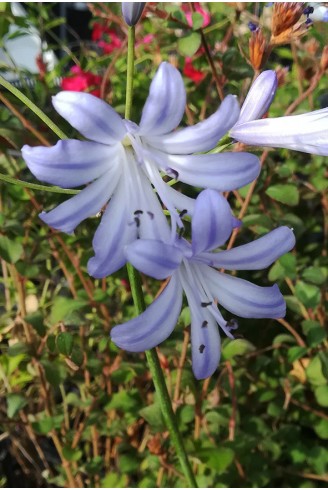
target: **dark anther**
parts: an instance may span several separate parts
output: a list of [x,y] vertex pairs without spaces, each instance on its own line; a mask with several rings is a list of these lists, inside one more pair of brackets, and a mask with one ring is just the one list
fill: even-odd
[[211,300],[210,302],[201,302],[201,307],[206,307],[211,305],[212,304]]
[[134,213],[134,215],[138,215],[143,214],[143,211],[141,210],[136,210]]
[[150,211],[147,211],[147,213],[152,220],[154,219],[154,213]]
[[179,176],[179,173],[175,170],[169,167],[169,168],[166,169],[166,173],[168,174],[172,174],[173,175],[175,180],[178,180]]
[[203,328],[207,327],[208,323],[208,321],[203,321],[202,325],[202,329]]
[[136,224],[137,228],[141,227],[140,226],[140,218],[139,217],[135,217],[134,220]]
[[232,318],[233,319],[228,320],[226,324],[227,327],[231,330],[236,330],[238,327],[238,323],[236,319]]
[[189,212],[187,211],[189,210],[185,209],[181,211],[179,215],[180,219],[181,218]]
[[308,6],[303,10],[303,14],[307,16],[313,13],[314,12],[314,8],[310,6]]
[[251,32],[255,32],[258,28],[258,25],[250,21],[248,24],[248,26]]
[[199,352],[202,354],[204,352],[205,346],[206,345],[202,344],[199,346]]

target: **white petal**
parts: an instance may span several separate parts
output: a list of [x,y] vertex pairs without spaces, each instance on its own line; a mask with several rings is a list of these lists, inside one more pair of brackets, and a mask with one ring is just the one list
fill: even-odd
[[140,135],[162,135],[170,132],[178,126],[183,116],[186,102],[186,95],[182,77],[177,69],[167,62],[163,62],[159,67],[154,77],[150,87],[149,94],[144,107],[140,124]]
[[52,102],[56,111],[84,136],[89,139],[97,142],[110,145],[122,140],[126,134],[126,130],[121,117],[105,102],[91,94],[80,92],[66,91],[62,91],[52,98]]
[[283,148],[321,155],[328,156],[328,108],[327,108],[301,115],[276,118],[271,118],[254,121],[236,125],[230,132],[231,137],[243,143],[251,145]]
[[256,79],[251,86],[241,110],[237,123],[237,125],[260,118],[267,112],[274,98],[278,84],[276,73],[270,69],[261,73]]
[[63,187],[69,188],[76,187],[90,182],[97,178],[118,164],[119,152],[118,145],[109,147],[109,146],[97,143],[77,140],[59,140],[57,144],[51,147],[32,147],[25,145],[22,149],[22,155],[27,165],[31,171],[39,180]]
[[206,258],[208,263],[215,267],[222,267],[231,270],[257,270],[265,268],[272,264],[276,260],[290,250],[295,246],[295,237],[291,229],[285,226],[282,226],[268,233],[262,237],[247,244],[236,247],[232,249],[216,253],[202,254],[202,257]]
[[134,352],[140,352],[151,349],[161,343],[171,334],[176,324],[181,311],[182,299],[182,287],[176,275],[173,275],[168,284],[163,291],[143,313],[136,318],[129,321],[121,325],[115,326],[111,331],[111,337],[114,343],[123,349]]
[[189,154],[197,152],[207,151],[215,147],[218,142],[232,127],[237,122],[240,111],[236,96],[228,95],[224,100],[217,111],[207,119],[193,126],[185,128],[164,136],[147,136],[147,142],[152,146],[168,153],[179,154]]
[[48,213],[44,212],[40,213],[40,218],[51,227],[67,233],[72,233],[78,224],[85,219],[98,213],[101,209],[108,201],[116,186],[120,174],[118,170],[114,171],[112,170],[102,176],[73,197],[58,206]]

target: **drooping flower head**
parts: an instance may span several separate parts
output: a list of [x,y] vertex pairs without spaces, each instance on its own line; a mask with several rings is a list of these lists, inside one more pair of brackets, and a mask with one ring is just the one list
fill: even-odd
[[104,277],[116,271],[125,264],[124,246],[139,238],[168,241],[169,234],[162,208],[157,196],[170,212],[173,234],[178,226],[183,226],[178,210],[187,208],[192,212],[194,200],[181,194],[162,180],[162,172],[187,184],[203,188],[210,187],[220,191],[232,190],[245,185],[257,177],[260,169],[258,158],[248,153],[193,154],[212,149],[226,132],[238,121],[239,107],[235,96],[227,96],[217,111],[206,120],[194,126],[173,131],[180,122],[185,109],[186,95],[182,78],[178,70],[168,63],[162,63],[152,81],[139,126],[129,120],[124,120],[105,102],[89,94],[73,92],[61,92],[53,98],[53,104],[58,113],[83,135],[88,141],[74,139],[62,140],[52,147],[23,147],[22,154],[32,173],[40,180],[63,187],[72,188],[91,183],[78,194],[49,212],[43,212],[40,216],[43,221],[54,228],[71,234],[80,222],[90,216],[94,215],[107,206],[93,240],[95,256],[88,262],[88,272],[95,277]]
[[235,320],[226,321],[217,307],[218,303],[235,315],[245,318],[279,318],[285,315],[286,305],[277,285],[269,287],[261,287],[239,278],[220,272],[214,268],[224,268],[230,270],[258,270],[269,266],[279,257],[294,247],[295,239],[292,231],[287,226],[280,227],[252,242],[226,251],[212,252],[224,244],[237,224],[224,197],[214,190],[205,190],[196,199],[192,221],[192,245],[178,235],[172,242],[165,242],[140,239],[126,247],[126,255],[129,262],[142,272],[156,279],[163,279],[171,276],[170,281],[160,295],[140,316],[112,329],[111,336],[115,344],[128,351],[139,352],[155,347],[169,336],[176,325],[182,306],[182,293],[185,292],[191,313],[191,337],[193,370],[196,378],[201,379],[211,376],[217,368],[220,356],[220,338],[218,326],[230,337],[237,324]]

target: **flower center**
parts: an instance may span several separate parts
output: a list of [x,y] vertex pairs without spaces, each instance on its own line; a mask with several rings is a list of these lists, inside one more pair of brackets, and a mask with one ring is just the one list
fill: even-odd
[[129,135],[126,135],[122,141],[121,142],[123,146],[127,147],[132,146],[132,143],[130,138]]

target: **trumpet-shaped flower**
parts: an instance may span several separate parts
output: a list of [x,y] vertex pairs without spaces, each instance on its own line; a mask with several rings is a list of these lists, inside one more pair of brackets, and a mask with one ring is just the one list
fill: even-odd
[[231,213],[229,205],[222,195],[213,190],[204,190],[196,199],[192,222],[192,244],[177,236],[173,243],[140,239],[126,247],[126,258],[140,271],[157,279],[171,278],[163,291],[141,315],[124,324],[115,326],[111,332],[112,341],[120,347],[129,351],[138,352],[152,348],[166,339],[173,330],[181,311],[183,291],[185,292],[191,313],[191,337],[193,370],[196,378],[201,379],[208,377],[216,370],[220,356],[220,338],[218,326],[231,338],[237,324],[235,320],[225,321],[216,304],[221,305],[234,315],[246,318],[279,318],[285,315],[286,305],[277,285],[269,287],[261,287],[239,278],[220,272],[214,268],[222,268],[230,270],[258,270],[269,266],[279,257],[294,247],[295,241],[294,234],[288,227],[282,226],[252,242],[226,251],[212,251],[223,245],[231,233],[236,222]]
[[318,110],[304,114],[273,118],[260,119],[268,109],[273,100],[277,86],[276,73],[269,70],[262,73],[255,81],[251,87],[241,110],[240,117],[230,132],[231,137],[240,142],[250,145],[286,148],[303,152],[308,153],[328,156],[328,108]]
[[260,168],[258,157],[248,153],[192,154],[211,150],[239,118],[239,107],[235,96],[227,96],[217,111],[206,120],[193,126],[173,131],[180,122],[185,108],[186,96],[182,78],[178,70],[168,63],[162,63],[152,81],[139,126],[128,120],[124,120],[105,102],[89,94],[65,91],[58,94],[53,98],[53,104],[57,112],[88,140],[69,139],[60,141],[53,147],[23,147],[22,154],[31,172],[40,180],[63,187],[72,188],[88,184],[81,192],[49,212],[42,212],[40,218],[51,227],[71,234],[82,220],[97,213],[107,206],[93,240],[95,256],[89,260],[88,271],[92,276],[100,278],[113,273],[125,264],[124,246],[138,238],[168,241],[169,235],[162,207],[153,189],[170,212],[174,234],[177,226],[183,226],[177,210],[188,208],[192,214],[193,200],[179,193],[163,181],[162,172],[191,185],[225,191],[236,189],[252,181],[258,176]]

